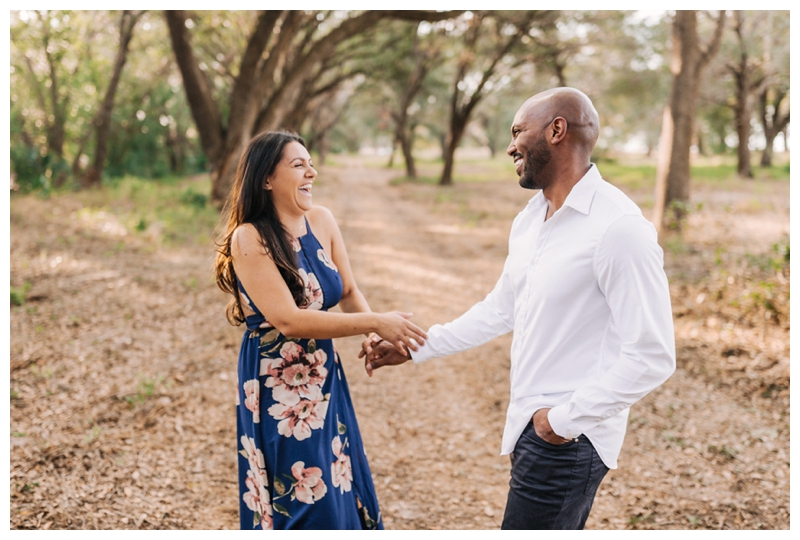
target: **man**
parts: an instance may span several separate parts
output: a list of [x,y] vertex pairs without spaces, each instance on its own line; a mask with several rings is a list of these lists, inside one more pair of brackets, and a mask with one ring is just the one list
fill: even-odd
[[[512,139],[506,153],[513,158],[521,187],[540,190],[516,217],[509,237],[509,252],[501,277],[489,295],[456,320],[444,325],[434,325],[428,332],[429,340],[410,357],[417,363],[469,349],[514,330],[511,352],[511,393],[501,452],[511,455],[511,481],[502,529],[583,529],[597,489],[608,469],[616,467],[626,428],[629,407],[667,379],[675,370],[675,349],[669,290],[655,228],[623,192],[603,180],[590,158],[599,133],[599,117],[589,98],[574,88],[556,88],[533,96],[518,110],[511,128]],[[388,345],[367,339],[363,344],[367,372],[409,360]]]

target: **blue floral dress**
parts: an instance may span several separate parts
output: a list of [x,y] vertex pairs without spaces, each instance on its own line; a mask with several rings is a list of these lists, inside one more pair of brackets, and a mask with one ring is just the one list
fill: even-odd
[[[250,300],[239,281],[242,298],[256,314],[246,317],[247,329],[243,338],[238,365],[237,424],[240,507],[240,524],[242,529],[383,529],[378,503],[343,369],[331,339],[288,339],[269,323]],[[336,267],[327,256],[306,222],[307,233],[294,242],[300,274],[305,284],[305,309],[327,310],[337,304],[342,294],[342,280]]]

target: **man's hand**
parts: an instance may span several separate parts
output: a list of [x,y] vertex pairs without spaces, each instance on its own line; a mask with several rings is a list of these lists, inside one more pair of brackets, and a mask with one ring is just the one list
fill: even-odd
[[537,410],[534,414],[532,419],[535,431],[538,436],[545,441],[551,444],[558,445],[565,444],[571,440],[564,438],[554,433],[548,419],[547,413],[549,412],[550,408],[543,408]]
[[400,365],[410,359],[407,350],[404,356],[390,343],[381,339],[374,335],[373,337],[365,339],[362,343],[362,350],[359,354],[359,358],[365,357],[365,368],[369,376],[372,376],[373,370],[388,365]]

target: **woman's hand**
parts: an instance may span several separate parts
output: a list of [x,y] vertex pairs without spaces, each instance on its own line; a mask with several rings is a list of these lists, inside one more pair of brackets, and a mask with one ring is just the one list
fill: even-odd
[[377,324],[375,329],[375,333],[385,340],[389,342],[403,355],[407,355],[407,349],[414,351],[418,351],[418,345],[424,342],[427,338],[427,334],[417,326],[408,320],[412,315],[411,313],[397,312],[389,312],[387,313],[377,314]]
[[373,336],[362,341],[362,350],[359,354],[359,358],[365,357],[365,368],[369,377],[372,377],[374,370],[387,365],[399,365],[407,362],[410,358],[408,354],[401,354],[388,342],[383,340],[377,336]]

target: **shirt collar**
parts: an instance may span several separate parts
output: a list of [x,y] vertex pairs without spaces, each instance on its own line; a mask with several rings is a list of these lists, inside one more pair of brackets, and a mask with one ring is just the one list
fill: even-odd
[[[564,206],[568,206],[588,216],[593,196],[597,189],[599,182],[602,178],[594,163],[590,163],[590,168],[581,179],[575,184],[564,202]],[[543,193],[540,189],[528,202],[528,206],[530,207],[536,204],[540,206],[547,205],[547,201],[544,197]]]
[[602,178],[597,169],[596,165],[591,162],[590,168],[581,179],[573,186],[564,203],[564,206],[568,206],[588,216],[593,197]]

